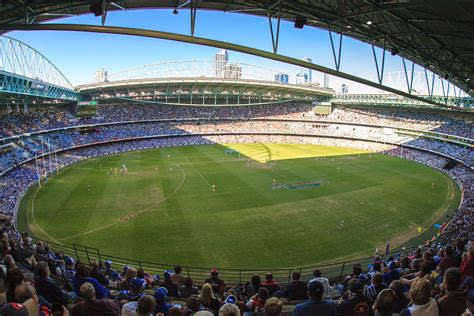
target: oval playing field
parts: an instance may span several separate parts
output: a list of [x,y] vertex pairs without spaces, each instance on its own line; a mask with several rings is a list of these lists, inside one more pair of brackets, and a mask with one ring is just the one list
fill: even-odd
[[33,187],[21,202],[18,218],[19,231],[29,231],[38,237],[68,245],[79,244],[98,248],[104,253],[141,260],[199,266],[212,266],[232,268],[270,268],[306,265],[351,255],[355,256],[372,253],[376,247],[385,248],[381,241],[390,241],[392,248],[417,236],[417,227],[428,229],[448,212],[454,211],[459,204],[460,194],[458,186],[442,172],[408,160],[351,149],[324,146],[277,144],[239,144],[229,145],[187,146],[125,153],[88,160],[64,169],[40,188]]

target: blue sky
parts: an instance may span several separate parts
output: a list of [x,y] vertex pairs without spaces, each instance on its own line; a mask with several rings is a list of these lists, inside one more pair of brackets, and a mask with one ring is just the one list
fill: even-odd
[[[196,59],[201,60],[210,60],[219,49],[163,40],[125,36],[87,33],[42,31],[28,32],[15,31],[8,34],[30,45],[44,54],[67,76],[74,85],[91,82],[95,71],[100,68],[105,68],[111,73],[131,67],[167,61]],[[195,36],[204,37],[240,44],[270,51],[272,47],[268,19],[242,14],[202,11],[197,11]],[[334,64],[328,32],[310,27],[296,30],[291,22],[281,22],[279,53],[296,58],[310,57],[314,62],[334,69]],[[190,35],[190,10],[182,10],[176,15],[170,10],[131,10],[126,12],[120,11],[110,12],[107,17],[106,26],[122,26],[151,29],[185,34]],[[342,54],[341,71],[356,74],[362,77],[375,76],[376,72],[371,46],[344,36]],[[242,62],[266,67],[293,74],[299,72],[300,68],[240,53],[230,52],[229,59],[234,62]],[[60,23],[101,24],[101,18],[89,14],[54,21]],[[403,70],[401,59],[387,54],[385,72]],[[331,77],[331,85],[339,89],[341,81]],[[313,74],[313,81],[322,82],[322,74]],[[339,37],[335,35],[336,43]]]

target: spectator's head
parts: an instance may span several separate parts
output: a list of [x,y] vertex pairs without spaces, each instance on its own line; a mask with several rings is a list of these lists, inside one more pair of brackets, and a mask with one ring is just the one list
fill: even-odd
[[314,281],[310,283],[309,283],[307,291],[308,297],[312,299],[322,299],[324,292],[324,287],[322,283],[318,281]]
[[16,266],[14,258],[10,255],[6,255],[3,260],[7,271],[11,269]]
[[164,280],[167,281],[171,281],[171,278],[173,274],[173,271],[169,270],[165,270],[164,273]]
[[392,281],[389,287],[389,288],[393,290],[396,295],[396,296],[401,297],[404,295],[404,287],[403,283],[399,280],[396,280]]
[[175,266],[174,267],[174,273],[179,274],[181,273],[182,269],[183,268],[179,265]]
[[459,288],[462,282],[462,276],[460,270],[457,268],[450,268],[446,270],[444,277],[443,283],[447,290],[450,291],[457,291]]
[[258,290],[258,294],[259,298],[263,300],[264,302],[270,295],[270,294],[267,288],[263,287],[260,287],[259,292]]
[[156,302],[155,298],[149,295],[144,295],[138,300],[137,309],[137,316],[147,316],[153,313],[156,303]]
[[229,303],[225,303],[219,310],[219,316],[240,316],[240,310],[237,305]]
[[373,270],[376,271],[381,271],[381,263],[377,261],[378,262],[374,262],[373,266]]
[[75,262],[73,258],[72,257],[66,256],[64,262],[65,260],[65,264],[66,268],[71,269],[74,267]]
[[260,275],[256,275],[256,274],[252,276],[251,280],[251,284],[255,287],[260,287],[261,283],[261,279]]
[[184,312],[182,308],[176,306],[172,306],[174,307],[169,308],[166,314],[166,316],[180,316],[184,315]]
[[205,283],[202,287],[201,289],[201,293],[200,297],[202,301],[207,302],[214,297],[212,290],[212,286],[210,283]]
[[374,307],[380,316],[391,316],[396,300],[395,294],[394,294],[392,290],[388,289],[384,289],[378,294]]
[[375,273],[372,278],[372,284],[374,285],[378,285],[382,284],[383,280],[383,275],[380,273]]
[[423,305],[428,303],[431,297],[431,289],[432,291],[431,283],[427,280],[423,278],[417,278],[412,284],[409,292],[411,300],[415,305]]
[[81,285],[80,290],[80,295],[87,301],[95,301],[96,299],[96,293],[94,288],[92,284],[88,282],[85,282]]
[[300,273],[295,271],[295,272],[292,273],[292,279],[296,281],[299,280],[300,280],[301,275]]
[[21,284],[24,280],[24,276],[22,272],[19,268],[15,267],[14,267],[7,272],[6,276],[6,280],[7,284],[10,289],[13,289],[17,286]]
[[166,299],[168,292],[166,288],[162,287],[156,289],[154,295],[154,297],[158,303],[163,303]]
[[445,246],[444,253],[445,257],[452,257],[453,255],[453,248],[451,246],[447,246],[446,248]]
[[27,300],[32,299],[37,303],[38,303],[38,297],[34,288],[29,282],[25,282],[25,283],[18,285],[15,290],[15,298],[17,302],[22,303],[26,302]]
[[28,316],[29,314],[27,309],[24,305],[17,303],[8,303],[3,305],[0,309],[0,315],[5,316]]
[[47,263],[43,261],[39,262],[38,261],[36,268],[36,272],[39,277],[45,278],[49,276],[50,274],[50,272],[49,267]]
[[130,290],[134,295],[138,295],[139,293],[143,292],[145,286],[144,281],[143,279],[135,278],[131,279],[129,285],[130,286]]
[[278,298],[274,297],[270,297],[265,303],[264,307],[264,311],[266,316],[279,316],[282,310],[283,305],[281,301]]
[[409,258],[407,257],[403,257],[400,262],[400,265],[402,269],[409,269],[410,263]]
[[349,283],[348,288],[351,293],[356,294],[361,294],[363,293],[364,285],[360,282],[356,280],[351,280]]
[[217,278],[219,273],[217,269],[217,267],[216,269],[215,267],[211,269],[211,277]]
[[185,279],[184,284],[187,288],[191,288],[193,286],[193,282],[192,278],[188,278],[190,277],[186,278]]
[[321,271],[322,270],[316,269],[313,271],[313,275],[316,279],[317,278],[321,277],[322,274]]
[[80,263],[79,262],[76,266],[76,276],[79,277],[85,278],[90,277],[90,270],[88,266],[84,264]]
[[191,298],[190,296],[186,302],[188,309],[191,313],[194,313],[201,310],[202,308],[202,306],[197,296],[192,295]]
[[357,264],[353,265],[353,274],[356,276],[360,276],[358,275],[362,274],[362,270],[361,265]]
[[420,261],[417,259],[413,259],[411,263],[410,268],[413,271],[419,271],[420,269]]
[[132,280],[132,279],[137,277],[137,270],[134,268],[133,267],[129,267],[126,271],[125,275],[125,279],[128,280]]
[[145,277],[145,272],[142,268],[138,268],[140,269],[137,269],[137,278],[144,279]]
[[272,273],[267,273],[265,277],[267,279],[265,280],[269,282],[273,280],[273,276]]

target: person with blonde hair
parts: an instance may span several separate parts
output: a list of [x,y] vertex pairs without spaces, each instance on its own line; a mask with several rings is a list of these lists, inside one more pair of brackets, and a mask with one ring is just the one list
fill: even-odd
[[431,296],[432,287],[430,281],[424,278],[417,278],[412,284],[409,293],[411,304],[401,312],[400,316],[439,316],[439,311],[437,303]]
[[137,271],[135,268],[131,267],[130,267],[126,270],[125,274],[125,278],[121,281],[119,283],[119,289],[122,290],[130,290],[130,281],[135,278],[137,277]]
[[237,305],[229,303],[225,303],[219,310],[219,316],[239,316],[241,315],[239,307]]
[[279,316],[282,310],[283,305],[281,301],[276,297],[270,297],[265,303],[264,307],[264,311],[266,316]]
[[200,296],[199,297],[200,301],[203,306],[207,308],[215,311],[219,310],[220,304],[218,299],[214,296],[212,286],[210,283],[205,283],[202,287]]

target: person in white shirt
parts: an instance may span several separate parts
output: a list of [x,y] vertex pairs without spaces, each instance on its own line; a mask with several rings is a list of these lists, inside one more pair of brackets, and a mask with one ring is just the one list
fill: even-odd
[[318,282],[322,283],[324,288],[323,299],[329,299],[329,281],[327,278],[321,277],[321,272],[319,269],[315,269],[313,273],[314,278],[309,281],[308,284],[309,284],[314,281],[318,281]]

